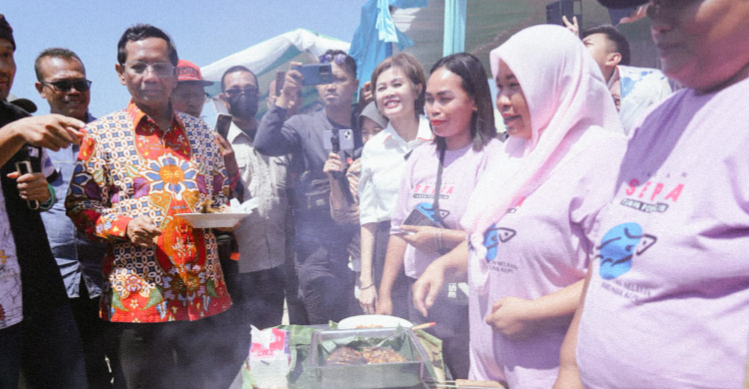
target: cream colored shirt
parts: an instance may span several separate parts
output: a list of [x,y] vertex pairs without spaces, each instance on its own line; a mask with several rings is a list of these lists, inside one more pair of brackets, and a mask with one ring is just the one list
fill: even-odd
[[420,145],[433,141],[433,136],[429,122],[425,116],[419,116],[419,126],[416,138],[408,143],[400,137],[391,124],[367,142],[363,150],[362,159],[362,169],[359,184],[360,208],[360,221],[361,225],[390,220],[396,204],[401,184],[401,178],[406,165],[405,155]]
[[253,272],[270,269],[282,265],[285,261],[286,228],[288,203],[287,190],[289,160],[288,156],[270,157],[261,154],[254,149],[253,140],[232,122],[228,135],[228,141],[234,150],[246,199],[259,198],[259,206],[251,215],[243,220],[242,224],[235,232],[240,252],[239,269],[241,273]]

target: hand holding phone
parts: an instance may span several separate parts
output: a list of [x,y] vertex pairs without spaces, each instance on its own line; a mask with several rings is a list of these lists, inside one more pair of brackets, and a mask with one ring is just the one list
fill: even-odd
[[292,69],[297,70],[303,77],[303,85],[315,85],[328,84],[332,83],[332,67],[330,63],[317,63],[319,64],[296,65],[292,65]]
[[218,114],[218,115],[215,127],[215,131],[225,139],[227,139],[231,124],[232,120],[232,116],[225,114]]
[[[15,163],[16,168],[19,177],[28,174],[32,174],[33,172],[30,161],[20,161]],[[39,201],[33,200],[26,200],[28,208],[32,210],[37,210],[41,207]]]
[[276,81],[275,88],[275,96],[280,96],[285,82],[286,72],[284,71],[278,71],[276,72],[275,83]]

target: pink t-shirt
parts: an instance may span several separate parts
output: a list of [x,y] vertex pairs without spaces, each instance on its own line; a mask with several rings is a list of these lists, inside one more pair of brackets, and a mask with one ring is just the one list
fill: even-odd
[[[459,222],[464,213],[471,195],[489,160],[501,150],[502,144],[499,140],[493,139],[480,151],[473,150],[472,144],[457,150],[446,150],[445,155],[439,205],[444,217],[446,227],[452,229],[460,229]],[[434,196],[439,160],[439,153],[435,144],[431,143],[416,148],[408,160],[403,176],[397,204],[391,219],[391,234],[402,233],[401,224],[413,210],[421,207],[431,211]],[[405,273],[412,278],[418,278],[430,263],[440,255],[435,252],[423,252],[408,244],[404,257]]]
[[595,235],[596,249],[589,286],[578,335],[577,358],[583,383],[591,388],[742,388],[745,380],[749,342],[749,79],[716,93],[699,96],[692,90],[681,90],[654,110],[642,123],[631,140],[620,174],[620,186],[613,202],[602,211]]
[[626,139],[593,126],[577,142],[552,171],[547,179],[531,194],[523,199],[485,233],[486,258],[476,258],[473,250],[468,266],[479,266],[479,261],[487,261],[489,270],[487,284],[482,287],[475,285],[476,279],[468,279],[472,287],[469,297],[471,367],[470,378],[482,380],[506,380],[511,388],[550,388],[556,379],[559,363],[559,351],[569,323],[546,329],[525,340],[514,341],[494,332],[485,320],[492,310],[492,304],[503,297],[512,296],[527,299],[535,299],[562,289],[584,278],[593,245],[586,237],[593,227],[596,214],[613,196],[616,180],[616,172],[626,147]]

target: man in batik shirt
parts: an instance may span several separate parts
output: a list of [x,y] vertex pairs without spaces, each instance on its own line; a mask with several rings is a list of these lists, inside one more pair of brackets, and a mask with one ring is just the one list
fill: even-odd
[[66,202],[68,214],[77,226],[92,238],[107,240],[107,253],[103,265],[105,280],[101,306],[101,318],[117,323],[122,370],[128,388],[202,388],[211,386],[201,380],[212,367],[210,355],[204,355],[205,345],[197,337],[213,338],[211,323],[201,319],[227,310],[231,304],[218,259],[215,235],[208,229],[194,229],[177,215],[184,213],[226,211],[229,188],[221,155],[212,132],[202,120],[174,111],[169,98],[177,83],[175,68],[178,61],[177,51],[166,33],[149,25],[136,25],[125,31],[118,44],[118,63],[116,67],[122,84],[126,86],[133,98],[127,108],[88,124]]

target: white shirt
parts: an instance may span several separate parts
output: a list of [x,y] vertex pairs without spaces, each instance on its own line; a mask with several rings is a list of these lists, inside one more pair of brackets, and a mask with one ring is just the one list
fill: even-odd
[[611,77],[612,81],[618,78],[620,82],[621,95],[620,118],[626,134],[631,135],[632,130],[644,116],[651,106],[662,101],[672,94],[672,89],[667,78],[660,70],[648,68],[642,68],[619,65],[616,70],[617,74]]
[[390,220],[397,201],[401,183],[401,178],[406,165],[405,155],[420,145],[432,141],[433,136],[429,122],[424,116],[420,116],[417,135],[414,140],[407,142],[397,134],[391,123],[382,131],[367,142],[362,152],[362,169],[359,185],[360,207],[360,225]]
[[0,329],[6,328],[18,323],[22,320],[23,316],[22,309],[21,272],[16,252],[16,248],[6,208],[6,204],[1,186],[0,189]]
[[270,269],[281,265],[285,262],[286,228],[288,200],[286,192],[287,188],[289,159],[287,156],[269,157],[258,153],[253,146],[253,140],[232,122],[228,135],[228,141],[232,146],[238,165],[246,200],[257,197],[260,201],[258,208],[248,217],[243,220],[242,224],[235,232],[240,252],[239,269],[241,273],[252,272]]

